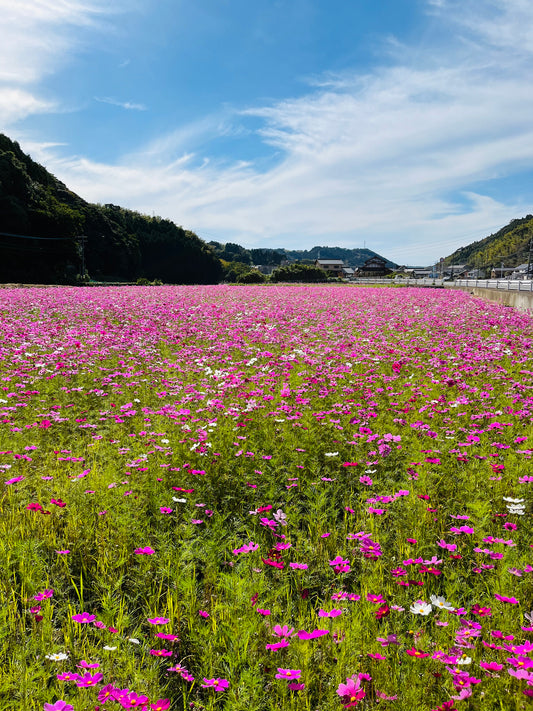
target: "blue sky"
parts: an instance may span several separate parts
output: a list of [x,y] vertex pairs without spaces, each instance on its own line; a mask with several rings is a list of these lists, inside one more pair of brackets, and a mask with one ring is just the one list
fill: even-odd
[[235,241],[247,246],[309,248],[315,245],[366,246],[397,262],[426,264],[498,229],[513,218],[532,212],[533,164],[533,4],[528,0],[374,0],[157,0],[0,0],[0,128],[87,201],[110,202],[169,218],[209,240]]

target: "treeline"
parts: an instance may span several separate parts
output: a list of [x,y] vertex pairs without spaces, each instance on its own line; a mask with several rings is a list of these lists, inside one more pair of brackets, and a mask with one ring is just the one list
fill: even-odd
[[[100,205],[87,203],[22,151],[17,143],[0,133],[0,281],[51,283],[82,283],[88,274],[94,280],[113,281],[145,279],[177,283],[217,283],[222,277],[221,263],[211,248],[194,233],[175,225],[172,221],[148,216],[110,204]],[[86,274],[82,274],[84,264]]]

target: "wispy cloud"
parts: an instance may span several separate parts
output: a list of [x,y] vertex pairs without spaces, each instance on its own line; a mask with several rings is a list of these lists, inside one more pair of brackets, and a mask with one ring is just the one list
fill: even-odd
[[80,31],[96,27],[106,17],[112,14],[102,0],[0,0],[1,29],[0,34],[0,112],[1,128],[5,130],[31,114],[49,112],[52,107],[59,108],[60,101],[43,98],[40,82],[43,78],[55,72],[65,62],[70,60],[80,41]]
[[147,107],[143,104],[130,102],[128,101],[124,102],[110,97],[94,97],[94,100],[100,103],[108,104],[128,110],[141,111],[146,111]]
[[[448,40],[439,48],[413,48],[362,75],[356,71],[324,76],[313,83],[307,95],[249,109],[226,116],[219,129],[238,132],[241,123],[252,120],[261,124],[255,135],[257,143],[269,147],[275,159],[267,170],[252,161],[211,161],[207,139],[218,132],[216,117],[207,118],[160,137],[113,165],[46,152],[42,156],[54,172],[87,199],[121,204],[150,213],[155,212],[208,235],[251,244],[274,246],[311,246],[311,242],[353,246],[367,245],[400,262],[429,262],[489,232],[532,208],[517,198],[511,202],[489,198],[478,185],[533,167],[533,89],[529,61],[533,42],[527,42],[533,30],[533,6],[524,0],[462,0],[459,14],[455,0],[432,0],[427,10],[435,15]],[[523,38],[524,46],[516,47],[516,36]]]

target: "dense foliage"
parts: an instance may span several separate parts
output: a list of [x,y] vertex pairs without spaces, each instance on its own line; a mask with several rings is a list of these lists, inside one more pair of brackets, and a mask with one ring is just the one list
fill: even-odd
[[530,317],[457,291],[319,286],[255,286],[4,289],[0,309],[0,705],[2,711],[186,710],[269,711],[337,711],[354,707],[398,711],[523,711],[533,695],[533,529],[531,522],[533,388],[533,323]]
[[487,270],[500,266],[502,262],[508,267],[528,262],[530,246],[533,235],[533,215],[528,215],[523,218],[513,220],[499,231],[469,245],[461,248],[445,259],[445,264],[467,264],[473,268],[481,268]]
[[222,273],[220,262],[209,247],[195,234],[159,217],[151,217],[113,205],[88,204],[22,151],[17,143],[0,133],[0,233],[0,268],[0,281],[54,283],[72,282],[82,270],[82,245],[79,235],[86,235],[85,266],[91,278],[99,280],[135,280],[140,277],[178,283],[217,283]]
[[296,263],[276,268],[272,273],[270,278],[272,282],[295,282],[314,283],[327,281],[328,277],[325,271],[317,267],[300,263]]

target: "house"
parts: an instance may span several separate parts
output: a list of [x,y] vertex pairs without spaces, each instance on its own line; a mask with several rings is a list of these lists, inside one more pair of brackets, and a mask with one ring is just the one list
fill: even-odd
[[352,279],[354,277],[355,273],[354,269],[350,267],[343,267],[343,274],[344,278],[348,279]]
[[[515,267],[511,275],[511,279],[519,279],[521,280],[526,279],[530,279],[532,275],[533,268],[533,264],[530,265],[525,263]],[[529,274],[527,273],[529,269]]]
[[385,276],[391,273],[391,269],[386,266],[386,260],[376,255],[366,260],[364,264],[355,270],[355,275],[358,277],[380,277]]
[[452,279],[457,278],[466,277],[469,270],[468,265],[464,264],[452,264],[444,267],[444,276]]
[[326,272],[328,276],[337,277],[343,277],[344,264],[343,260],[337,259],[316,259],[314,265],[319,268]]
[[514,269],[513,267],[493,267],[491,271],[491,278],[501,278],[505,279],[506,278],[510,278],[512,273],[513,273]]

